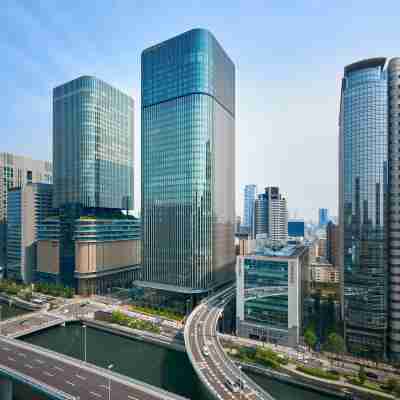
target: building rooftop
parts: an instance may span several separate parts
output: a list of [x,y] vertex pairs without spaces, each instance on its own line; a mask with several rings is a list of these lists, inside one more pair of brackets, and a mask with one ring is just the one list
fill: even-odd
[[298,244],[289,244],[282,247],[268,247],[270,246],[257,247],[254,255],[258,255],[272,257],[297,257],[305,251],[306,247],[302,245]]

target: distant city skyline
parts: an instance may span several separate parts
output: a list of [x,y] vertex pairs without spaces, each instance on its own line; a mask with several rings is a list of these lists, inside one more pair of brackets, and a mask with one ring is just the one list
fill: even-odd
[[[236,189],[236,213],[241,216],[243,210],[243,187],[251,182],[260,187],[280,185],[289,199],[288,208],[291,215],[295,211],[307,220],[316,218],[318,208],[327,207],[332,215],[337,215],[338,192],[337,187],[338,119],[340,88],[343,66],[364,58],[399,53],[396,38],[398,2],[390,1],[378,9],[373,2],[339,2],[333,6],[316,0],[306,4],[285,4],[275,1],[268,2],[254,1],[249,8],[245,2],[234,3],[207,1],[186,6],[182,2],[172,1],[167,4],[122,2],[110,4],[106,2],[97,4],[95,9],[88,3],[51,2],[47,0],[39,2],[5,0],[0,15],[3,32],[0,42],[3,58],[1,82],[4,95],[0,100],[3,118],[0,123],[1,150],[38,159],[51,160],[51,89],[82,74],[96,76],[133,97],[140,110],[140,50],[184,31],[197,27],[203,27],[213,32],[237,64]],[[138,167],[135,171],[135,208],[140,208],[140,115],[137,111],[135,121],[135,157]],[[291,24],[291,33],[282,29],[286,24]]]

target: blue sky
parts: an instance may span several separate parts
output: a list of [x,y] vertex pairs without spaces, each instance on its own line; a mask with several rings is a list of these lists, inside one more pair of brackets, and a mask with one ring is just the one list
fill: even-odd
[[380,56],[400,56],[400,32],[399,28],[400,2],[396,1],[251,1],[209,1],[61,0],[2,0],[0,8],[0,45],[1,63],[0,84],[3,92],[0,98],[0,151],[7,151],[42,159],[51,159],[51,90],[55,86],[83,74],[94,75],[131,94],[136,102],[135,144],[136,164],[136,206],[140,206],[140,53],[144,48],[195,27],[202,27],[211,30],[237,65],[236,178],[236,209],[242,214],[242,190],[245,183],[257,183],[259,190],[268,185],[279,185],[288,198],[289,209],[299,216],[316,218],[317,207],[328,207],[335,215],[337,206],[337,126],[341,76],[344,66],[361,58]]

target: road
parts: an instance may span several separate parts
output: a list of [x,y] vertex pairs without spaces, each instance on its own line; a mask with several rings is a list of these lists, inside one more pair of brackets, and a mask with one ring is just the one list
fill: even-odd
[[[244,400],[273,400],[273,398],[243,373],[239,368],[225,353],[221,345],[217,336],[217,324],[226,303],[233,297],[234,289],[225,291],[222,295],[212,298],[206,302],[197,306],[188,319],[185,328],[185,342],[190,360],[195,370],[202,382],[206,384],[211,393],[219,400],[231,399]],[[240,378],[243,383],[243,389],[235,392],[227,381],[234,382],[236,387],[240,388],[236,383],[240,381]]]
[[68,357],[25,343],[0,337],[0,370],[7,372],[9,376],[15,376],[22,381],[30,381],[34,380],[53,389],[58,392],[62,392],[81,400],[94,400],[109,399],[109,386],[111,386],[111,399],[126,400],[159,400],[163,399],[182,400],[184,398],[165,391],[95,366],[90,364],[86,364],[78,360]]

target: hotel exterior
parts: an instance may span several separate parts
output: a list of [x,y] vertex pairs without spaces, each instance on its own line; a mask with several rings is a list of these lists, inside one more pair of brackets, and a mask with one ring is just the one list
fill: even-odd
[[144,50],[142,57],[142,181],[143,261],[143,280],[140,285],[156,290],[189,295],[203,294],[233,278],[235,261],[234,231],[235,219],[235,178],[235,66],[212,34],[204,29],[195,29]]
[[139,221],[127,215],[129,210],[133,209],[133,153],[134,127],[133,123],[134,103],[132,98],[99,79],[88,76],[83,76],[57,87],[53,91],[53,146],[54,184],[53,203],[58,212],[58,217],[44,221],[39,233],[38,254],[38,279],[58,282],[75,288],[80,294],[102,293],[116,283],[123,286],[138,278],[137,274],[132,274],[132,267],[136,270],[140,260],[138,253],[140,246]]

